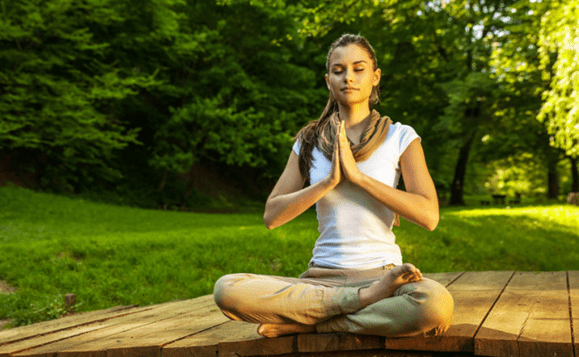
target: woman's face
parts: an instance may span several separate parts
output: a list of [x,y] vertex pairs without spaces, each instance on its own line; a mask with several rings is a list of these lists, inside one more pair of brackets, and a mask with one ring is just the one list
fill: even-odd
[[366,50],[358,45],[354,44],[338,47],[334,49],[330,57],[329,66],[329,72],[325,77],[329,89],[337,101],[343,105],[347,105],[367,103],[372,92],[372,88],[379,83],[381,75],[380,69],[373,71],[373,62],[370,56]]

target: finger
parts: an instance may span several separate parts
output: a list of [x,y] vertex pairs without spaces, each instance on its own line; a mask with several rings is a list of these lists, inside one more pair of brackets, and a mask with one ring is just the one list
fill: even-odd
[[339,142],[337,142],[334,144],[333,163],[335,166],[336,164],[338,168],[339,167],[340,161],[340,151]]
[[342,146],[346,144],[346,138],[344,122],[341,122],[340,125],[338,139],[339,139],[339,143],[342,149],[345,149],[345,146]]

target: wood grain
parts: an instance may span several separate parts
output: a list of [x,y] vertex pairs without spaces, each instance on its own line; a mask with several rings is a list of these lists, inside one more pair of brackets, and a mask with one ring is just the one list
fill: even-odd
[[451,283],[447,288],[450,292],[459,290],[468,291],[493,290],[503,290],[515,273],[514,271],[469,271],[460,276],[460,278]]
[[193,334],[228,320],[216,307],[212,299],[203,304],[192,307],[194,300],[189,301],[169,318],[157,319],[130,329],[108,334],[99,338],[84,342],[76,346],[62,350],[56,355],[62,357],[84,357],[95,351],[106,352],[106,357],[125,356],[159,356],[162,345]]
[[576,357],[579,356],[579,271],[568,271],[568,280],[570,297],[571,309],[572,322],[574,341],[574,352]]
[[163,357],[216,357],[218,352],[218,346],[220,342],[237,342],[264,338],[257,334],[257,324],[235,321],[229,321],[215,326],[211,328],[191,336],[169,344],[163,347],[162,352]]
[[[49,356],[54,357],[54,355],[83,344],[109,336],[150,324],[160,320],[169,319],[193,310],[202,308],[214,304],[211,296],[207,296],[198,299],[175,302],[164,304],[136,313],[106,320],[103,327],[80,335],[57,341],[47,344],[31,346],[26,350],[13,354],[15,356]],[[94,351],[95,356],[99,355],[100,351]]]
[[104,320],[137,312],[150,310],[154,307],[148,306],[139,308],[134,305],[130,306],[122,306],[114,307],[109,309],[73,315],[54,320],[42,322],[30,325],[0,331],[0,345],[3,345],[16,342],[43,334],[56,332],[67,329]]
[[268,355],[267,356],[284,354],[297,352],[297,336],[293,335],[294,336],[287,336],[269,339],[271,338],[248,339],[235,342],[220,342],[218,345],[218,357],[225,357],[256,356]]
[[426,273],[422,275],[436,281],[445,286],[447,286],[452,282],[461,276],[465,272],[449,272],[445,273]]
[[506,287],[504,292],[475,337],[475,355],[496,356],[526,356],[530,357],[539,356],[573,356],[569,315],[569,310],[566,272],[545,272],[541,273],[527,272],[517,272]]
[[357,335],[345,333],[332,333],[330,334],[305,334],[297,336],[297,348],[299,352],[319,352],[342,351],[356,350],[375,349],[382,347],[384,338],[379,336],[361,335]]

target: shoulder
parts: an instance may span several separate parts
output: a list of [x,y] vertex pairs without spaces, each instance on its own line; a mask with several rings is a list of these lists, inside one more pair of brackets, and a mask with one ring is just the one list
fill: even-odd
[[398,137],[402,137],[408,135],[418,135],[413,127],[409,125],[404,124],[400,122],[395,122],[397,123],[392,123],[390,126],[390,130],[388,134],[388,137],[393,136]]
[[403,124],[399,122],[391,123],[389,130],[386,141],[387,141],[394,145],[398,148],[400,155],[406,148],[410,143],[416,139],[422,140],[417,133],[414,128],[409,125]]
[[292,149],[298,156],[300,154],[301,144],[301,140],[298,138],[296,138],[294,143]]

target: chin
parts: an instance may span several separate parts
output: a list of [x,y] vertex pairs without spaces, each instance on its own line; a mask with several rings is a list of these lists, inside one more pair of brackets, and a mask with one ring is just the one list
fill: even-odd
[[365,102],[369,102],[369,98],[364,99],[360,99],[349,98],[342,100],[338,100],[339,103],[345,106],[352,106],[362,104]]

